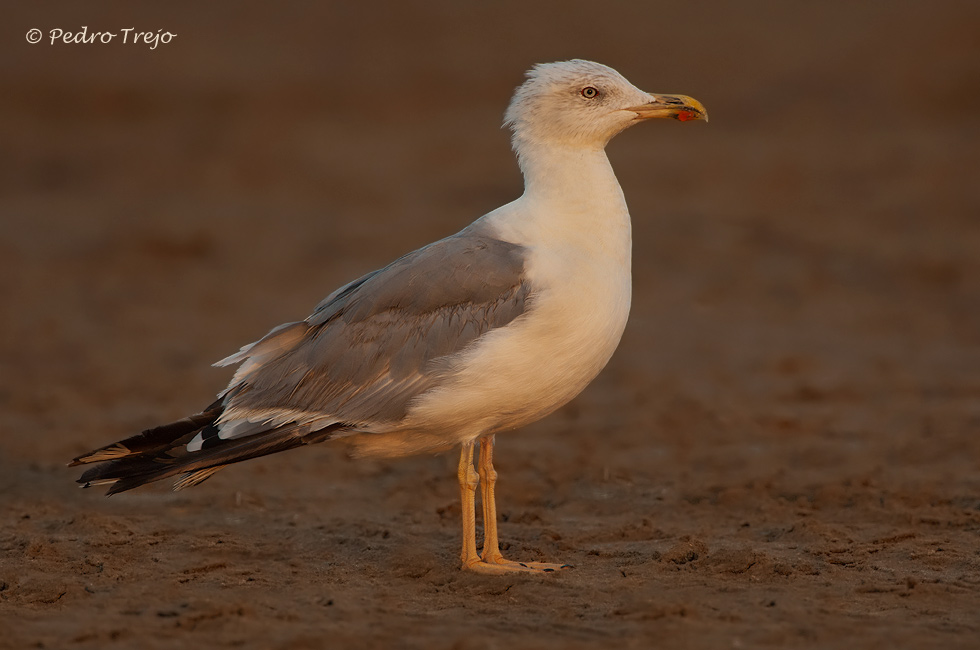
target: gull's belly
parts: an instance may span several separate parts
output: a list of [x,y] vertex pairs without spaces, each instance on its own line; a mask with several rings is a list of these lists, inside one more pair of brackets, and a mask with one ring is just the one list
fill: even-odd
[[617,347],[627,320],[630,303],[630,283],[629,264],[600,259],[574,258],[574,265],[556,255],[550,268],[548,259],[539,260],[537,281],[533,276],[530,310],[507,326],[490,332],[456,359],[446,383],[422,396],[411,410],[405,423],[413,428],[440,429],[461,441],[498,431],[519,427],[545,416],[575,397],[604,367]]

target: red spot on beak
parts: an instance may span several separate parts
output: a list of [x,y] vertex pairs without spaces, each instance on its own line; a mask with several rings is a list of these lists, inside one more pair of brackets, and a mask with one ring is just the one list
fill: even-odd
[[693,111],[686,111],[686,110],[678,113],[676,117],[679,121],[689,121],[698,119],[698,114]]

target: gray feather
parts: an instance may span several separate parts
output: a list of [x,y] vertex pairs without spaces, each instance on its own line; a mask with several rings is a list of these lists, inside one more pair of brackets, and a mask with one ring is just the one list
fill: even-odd
[[179,475],[176,490],[202,482],[224,465],[358,432],[391,430],[406,414],[412,400],[445,379],[446,362],[490,330],[506,326],[527,311],[531,290],[524,272],[524,248],[495,238],[478,222],[458,234],[418,250],[339,289],[322,301],[308,320],[282,325],[218,364],[242,363],[231,383],[217,401],[200,414],[149,431],[75,459],[74,464],[101,462],[81,475],[82,485],[110,484],[109,495],[153,481]]
[[442,380],[438,360],[459,352],[488,331],[505,326],[526,311],[530,287],[524,275],[524,248],[495,238],[479,222],[459,233],[404,256],[385,268],[366,275],[331,294],[305,322],[275,330],[242,355],[245,362],[228,391],[223,420],[270,418],[270,412],[301,413],[325,426],[336,423],[369,430],[372,424],[395,423],[404,417],[412,400]]

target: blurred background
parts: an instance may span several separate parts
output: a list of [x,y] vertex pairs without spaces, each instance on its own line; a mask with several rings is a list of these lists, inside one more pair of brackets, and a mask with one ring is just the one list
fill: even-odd
[[[0,45],[0,202],[3,317],[2,421],[8,444],[49,444],[55,429],[86,447],[158,417],[168,417],[222,388],[226,373],[206,367],[277,323],[301,317],[332,288],[424,243],[451,233],[521,192],[521,180],[500,122],[512,90],[532,63],[579,57],[607,63],[645,90],[693,94],[709,107],[710,125],[652,124],[613,141],[609,152],[634,214],[636,299],[632,323],[615,367],[705,386],[704,371],[685,378],[694,363],[713,364],[706,372],[742,372],[740,354],[815,358],[837,355],[841,364],[871,361],[889,366],[883,378],[915,390],[941,391],[945,381],[976,380],[980,323],[977,301],[980,236],[980,7],[974,1],[685,3],[379,3],[366,10],[343,3],[170,3],[153,8],[129,3],[25,2],[6,9]],[[177,34],[168,44],[50,44],[50,30],[81,31],[129,29]],[[883,345],[922,364],[915,371],[890,354],[875,356]],[[101,433],[64,432],[65,415]],[[808,364],[808,372],[832,372],[830,362]],[[24,38],[32,27],[45,35],[37,45]]]
[[[586,57],[615,67],[640,88],[695,96],[710,110],[711,124],[647,123],[620,136],[608,148],[634,217],[634,312],[617,357],[575,403],[528,431],[542,435],[509,438],[501,459],[541,452],[571,463],[540,473],[559,477],[546,488],[532,465],[521,476],[539,490],[576,497],[560,484],[560,470],[594,483],[628,474],[633,484],[734,486],[770,477],[792,494],[821,494],[819,486],[861,483],[980,509],[980,2],[9,2],[0,12],[0,490],[26,510],[95,496],[69,492],[71,456],[208,404],[230,373],[208,366],[277,324],[304,317],[325,294],[396,256],[457,230],[523,190],[501,117],[513,90],[533,63]],[[171,43],[50,43],[50,30],[174,33]],[[452,461],[408,460],[396,472],[446,471],[446,501],[453,500]],[[223,472],[214,485],[243,489],[257,469]],[[270,462],[273,469],[309,463],[300,455]],[[555,452],[556,434],[582,452]],[[32,27],[44,35],[37,45],[25,38]]]

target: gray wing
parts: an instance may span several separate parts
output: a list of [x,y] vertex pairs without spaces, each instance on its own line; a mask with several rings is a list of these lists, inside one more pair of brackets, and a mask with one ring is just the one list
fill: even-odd
[[525,248],[494,238],[478,223],[461,232],[413,252],[345,286],[328,296],[305,321],[280,326],[261,340],[218,364],[243,362],[225,393],[220,439],[238,438],[288,424],[310,425],[312,431],[338,423],[353,430],[372,431],[402,420],[412,400],[441,380],[439,360],[456,353],[493,328],[505,326],[526,311],[530,287],[524,271]]

